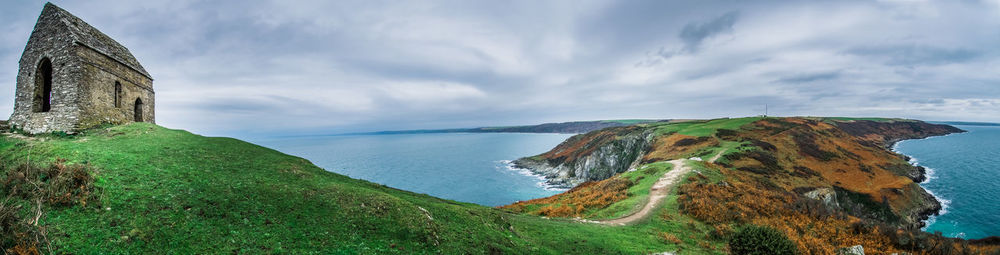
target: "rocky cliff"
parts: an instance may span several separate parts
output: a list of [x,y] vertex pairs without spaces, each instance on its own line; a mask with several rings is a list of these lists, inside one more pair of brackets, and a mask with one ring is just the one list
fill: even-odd
[[528,169],[547,178],[547,183],[556,187],[570,188],[587,181],[594,181],[606,179],[635,166],[640,158],[648,151],[653,137],[653,131],[635,126],[609,128],[571,137],[550,151],[537,156],[518,159],[514,161],[515,167]]
[[[890,121],[852,120],[850,121],[838,121],[834,122],[838,128],[845,132],[861,139],[861,143],[870,146],[878,146],[886,148],[891,148],[897,142],[909,139],[919,139],[934,136],[965,132],[965,131],[950,125],[933,124],[917,121],[906,121],[904,120]],[[926,168],[919,166],[914,166],[908,163],[895,162],[897,163],[883,166],[897,174],[908,177],[915,182],[918,183],[925,181]],[[909,160],[907,156],[902,156],[905,162]]]
[[721,156],[717,163],[730,176],[755,180],[759,186],[822,201],[827,206],[859,218],[869,219],[905,228],[916,228],[922,226],[921,220],[940,210],[940,203],[917,184],[925,178],[923,169],[908,164],[907,158],[888,149],[895,141],[964,132],[954,127],[912,120],[890,119],[858,120],[839,118],[745,118],[677,123],[655,123],[605,129],[575,136],[546,153],[516,160],[515,165],[546,176],[551,184],[570,188],[584,182],[604,180],[638,165],[680,158]]

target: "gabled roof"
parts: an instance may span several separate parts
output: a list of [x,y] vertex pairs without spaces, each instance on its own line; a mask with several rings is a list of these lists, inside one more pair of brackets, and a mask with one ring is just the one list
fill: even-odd
[[128,49],[108,36],[69,12],[51,3],[46,3],[41,14],[40,20],[47,16],[51,17],[62,22],[67,26],[71,36],[75,42],[90,48],[123,64],[151,79],[152,78],[131,53]]

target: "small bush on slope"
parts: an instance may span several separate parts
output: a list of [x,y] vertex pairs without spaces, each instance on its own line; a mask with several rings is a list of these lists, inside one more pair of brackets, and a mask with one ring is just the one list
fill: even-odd
[[98,201],[95,193],[94,178],[91,173],[95,171],[91,166],[79,164],[66,164],[66,159],[60,159],[48,166],[43,166],[23,164],[8,170],[5,178],[2,184],[3,192],[9,195],[31,200],[41,200],[51,205],[64,206],[80,205],[85,206],[89,203]]
[[[43,215],[48,211],[48,207],[64,207],[76,205],[86,206],[89,202],[93,205],[97,198],[94,185],[93,168],[86,165],[75,164],[73,165],[65,164],[65,160],[61,159],[50,165],[38,165],[22,164],[15,167],[0,166],[0,170],[5,170],[6,176],[0,184],[0,194],[5,197],[0,203],[0,249],[11,254],[39,254],[43,247],[49,247],[46,228],[39,225],[44,220]],[[43,248],[50,253],[51,249]]]
[[739,255],[789,255],[796,254],[795,245],[782,233],[772,228],[768,227],[750,225],[741,229],[737,232],[733,234],[729,242],[730,251],[734,254]]

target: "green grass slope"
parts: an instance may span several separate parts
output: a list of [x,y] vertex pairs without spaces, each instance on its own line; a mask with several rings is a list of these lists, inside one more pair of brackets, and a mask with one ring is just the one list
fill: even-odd
[[[42,136],[25,138],[0,137],[0,180],[11,180],[11,169],[26,162],[37,165],[48,164],[63,158],[70,164],[91,166],[98,203],[69,206],[43,204],[37,228],[44,229],[46,240],[37,247],[44,252],[89,254],[96,253],[183,253],[298,253],[407,254],[433,253],[460,254],[503,253],[507,254],[620,253],[634,254],[677,250],[678,244],[664,241],[655,234],[679,226],[644,225],[624,227],[612,227],[509,213],[493,208],[447,200],[395,189],[325,171],[303,159],[234,139],[197,136],[186,131],[166,129],[146,122],[89,131],[73,137]],[[9,197],[5,204],[21,218],[35,217],[31,200],[9,195],[9,186],[5,181],[0,190],[0,199]]]

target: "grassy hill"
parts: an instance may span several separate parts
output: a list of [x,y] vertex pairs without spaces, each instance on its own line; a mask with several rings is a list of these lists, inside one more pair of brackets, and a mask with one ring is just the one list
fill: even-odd
[[535,216],[514,214],[488,207],[452,201],[395,189],[325,171],[303,159],[231,138],[205,137],[144,123],[87,131],[75,136],[46,135],[31,137],[8,135],[0,139],[0,181],[0,231],[4,234],[0,243],[6,251],[73,253],[286,253],[410,254],[431,253],[459,254],[502,253],[506,254],[617,253],[634,254],[698,248],[694,242],[678,244],[664,241],[656,234],[684,224],[647,224],[625,227],[609,227],[563,219],[547,219]]
[[[229,253],[412,254],[645,254],[668,251],[683,254],[725,254],[733,231],[749,225],[773,226],[798,244],[827,255],[837,247],[863,243],[869,252],[936,251],[969,243],[868,224],[887,211],[831,212],[799,193],[806,186],[832,187],[822,178],[841,178],[836,167],[829,171],[821,166],[889,155],[859,150],[882,150],[892,139],[918,134],[897,132],[908,127],[925,127],[909,121],[885,120],[743,118],[673,123],[644,123],[630,129],[644,129],[653,134],[650,149],[642,154],[638,170],[582,185],[567,193],[499,209],[441,199],[350,178],[320,169],[306,160],[235,139],[202,136],[143,123],[89,130],[77,135],[26,136],[6,133],[0,137],[0,249],[15,254],[60,253],[94,254]],[[671,169],[666,160],[721,153],[725,155],[718,163],[686,161],[694,169],[651,216],[626,226],[608,226],[586,222],[574,218],[600,219],[622,217],[644,202],[653,180]],[[865,192],[896,191],[835,184],[840,194],[846,209],[885,208]],[[877,164],[868,178],[890,178],[905,186],[913,182],[907,177],[894,178],[887,173],[898,169]],[[559,146],[585,148],[573,144],[590,142],[584,134]],[[796,139],[799,133],[840,140]],[[910,205],[890,202],[890,214]],[[599,132],[608,142],[618,133]],[[842,131],[832,130],[832,121],[844,126]],[[824,162],[824,151],[837,154]],[[771,163],[768,154],[779,159]],[[972,251],[989,250],[976,246]]]

